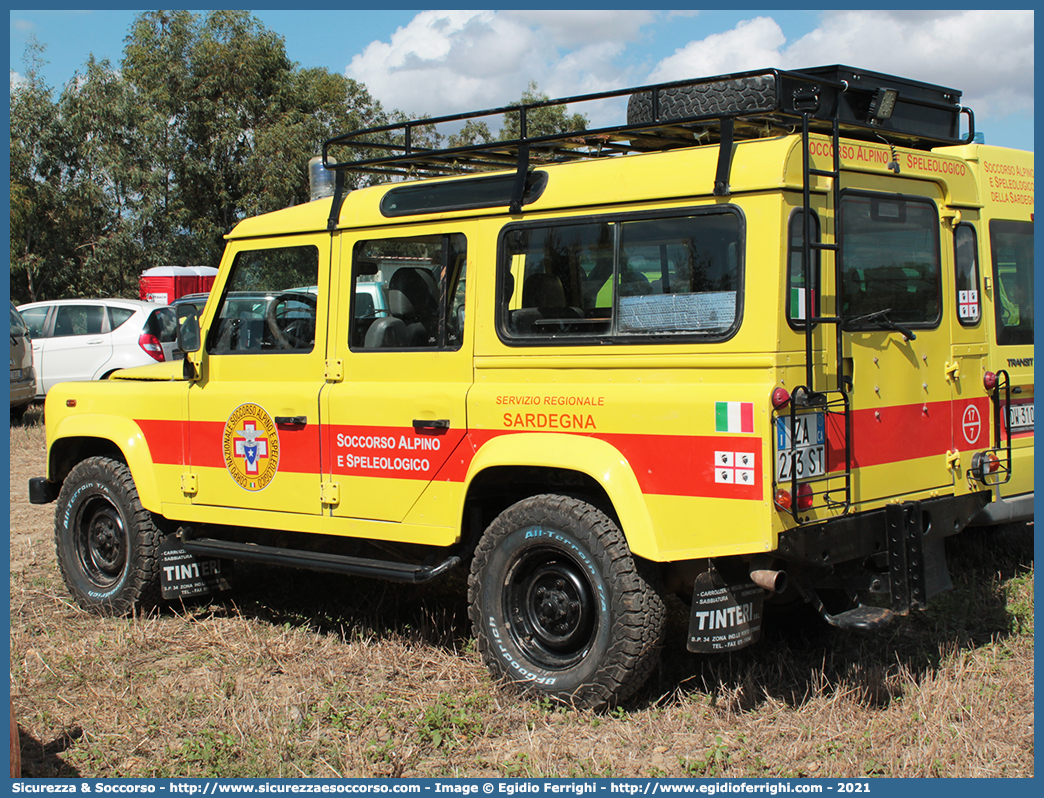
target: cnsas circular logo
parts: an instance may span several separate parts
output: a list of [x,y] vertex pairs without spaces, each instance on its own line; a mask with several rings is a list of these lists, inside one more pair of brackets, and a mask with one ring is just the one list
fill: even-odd
[[269,414],[261,407],[255,404],[243,404],[234,410],[225,425],[223,436],[223,450],[226,467],[232,477],[242,488],[252,491],[261,491],[272,481],[278,469],[279,451],[278,431]]

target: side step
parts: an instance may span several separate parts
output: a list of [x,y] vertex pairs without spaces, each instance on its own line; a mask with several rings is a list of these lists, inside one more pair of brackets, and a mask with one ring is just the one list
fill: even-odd
[[895,618],[895,613],[889,609],[859,604],[855,608],[836,614],[829,613],[816,592],[808,585],[799,583],[798,587],[805,600],[812,604],[821,617],[829,624],[841,629],[864,631],[875,631],[888,625]]
[[439,577],[459,564],[461,558],[452,556],[435,566],[427,566],[294,549],[290,549],[209,538],[195,538],[185,537],[181,543],[187,552],[197,556],[239,560],[318,571],[355,575],[406,583],[423,583]]
[[853,609],[834,615],[829,615],[821,606],[818,608],[821,616],[830,624],[842,629],[851,629],[861,631],[873,631],[887,626],[894,619],[894,614],[890,609],[864,605],[859,605]]

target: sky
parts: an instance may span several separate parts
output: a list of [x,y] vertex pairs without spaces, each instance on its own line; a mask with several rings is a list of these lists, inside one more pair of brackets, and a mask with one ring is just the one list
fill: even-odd
[[[1034,11],[962,10],[863,11],[579,10],[403,10],[295,11],[254,9],[254,16],[284,39],[289,58],[304,67],[324,67],[364,83],[384,107],[427,117],[499,107],[518,99],[531,80],[551,98],[766,67],[799,68],[839,63],[941,85],[963,91],[962,104],[974,110],[976,127],[990,144],[1033,150]],[[44,81],[57,90],[84,68],[88,55],[119,65],[125,38],[137,11],[89,10],[10,11],[10,66],[13,85],[26,70],[22,59],[31,36],[44,47]]]

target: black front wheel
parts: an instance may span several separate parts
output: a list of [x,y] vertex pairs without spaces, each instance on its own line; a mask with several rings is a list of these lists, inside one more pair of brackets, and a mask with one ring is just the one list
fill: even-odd
[[57,560],[66,586],[81,608],[100,615],[126,615],[153,605],[159,601],[160,588],[158,553],[161,536],[149,513],[141,504],[130,470],[125,464],[107,457],[91,457],[77,464],[64,481],[56,505],[55,532]]
[[580,499],[558,495],[539,495],[523,500],[505,510],[487,529],[474,556],[469,583],[470,614],[480,653],[493,675],[578,707],[603,708],[627,699],[642,685],[657,662],[665,624],[665,605],[646,568],[633,558],[617,525],[601,511]]

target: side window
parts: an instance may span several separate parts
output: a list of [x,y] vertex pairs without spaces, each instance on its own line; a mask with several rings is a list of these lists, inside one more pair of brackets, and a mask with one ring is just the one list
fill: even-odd
[[633,341],[684,335],[721,339],[728,336],[738,325],[740,307],[741,251],[740,217],[737,213],[717,211],[688,216],[526,226],[507,229],[501,238],[498,315],[499,328],[505,339],[541,343],[598,340]]
[[54,326],[54,336],[77,336],[98,334],[102,333],[105,320],[105,307],[99,306],[62,305],[57,308]]
[[44,337],[44,326],[48,311],[48,306],[39,306],[21,311],[22,318],[28,328],[30,336],[35,339]]
[[994,302],[996,317],[997,341],[1000,345],[1034,344],[1033,301],[1034,281],[1033,228],[1032,222],[991,221],[989,228],[993,271],[995,283]]
[[110,330],[115,330],[118,328],[134,315],[134,311],[130,309],[119,307],[108,307],[109,320]]
[[893,196],[846,194],[841,201],[842,315],[852,321],[851,329],[879,329],[881,324],[870,317],[861,322],[858,317],[877,315],[885,311],[890,322],[922,327],[936,326],[941,318],[941,275],[938,214],[933,203],[926,200]]
[[968,224],[959,224],[954,231],[954,248],[955,280],[958,322],[964,326],[974,326],[979,322],[980,315],[979,272],[977,238],[975,228]]
[[[791,215],[788,232],[787,283],[786,306],[787,320],[792,328],[804,330],[803,322],[808,316],[806,308],[808,294],[805,290],[805,276],[803,267],[804,211],[797,211]],[[820,251],[813,248],[810,253],[812,300],[812,309],[811,316],[818,316],[820,312]],[[819,217],[813,213],[810,218],[811,228],[811,242],[818,243],[820,239]]]
[[461,347],[465,312],[464,302],[467,252],[465,236],[459,234],[374,239],[357,242],[353,252],[353,296],[351,301],[350,346],[352,350],[403,349],[457,350]]
[[307,353],[313,350],[315,342],[318,270],[318,249],[313,246],[288,247],[243,251],[236,255],[214,320],[207,336],[207,351],[212,354],[266,354]]

